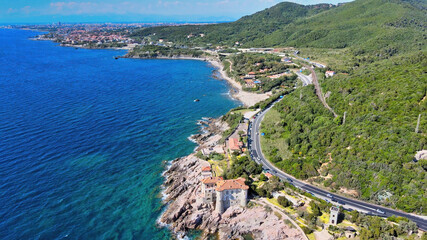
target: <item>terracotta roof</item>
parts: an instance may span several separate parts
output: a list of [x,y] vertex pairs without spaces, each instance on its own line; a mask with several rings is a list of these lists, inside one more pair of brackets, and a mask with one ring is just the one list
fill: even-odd
[[230,138],[229,141],[229,148],[232,150],[240,150],[240,148],[242,145],[242,143],[237,140],[239,139],[235,138]]
[[250,188],[245,184],[245,179],[243,178],[237,178],[239,179],[225,180],[219,181],[215,184],[217,184],[216,191],[222,191],[232,189],[242,189],[246,190]]
[[202,167],[202,172],[208,172],[209,171],[210,172],[211,171],[211,167],[209,166],[204,166],[206,167]]
[[207,177],[209,178],[205,178],[201,180],[203,184],[204,182],[204,184],[217,183],[219,181],[223,180],[223,178],[221,177]]
[[269,173],[268,173],[263,174],[268,178],[270,179],[273,175]]

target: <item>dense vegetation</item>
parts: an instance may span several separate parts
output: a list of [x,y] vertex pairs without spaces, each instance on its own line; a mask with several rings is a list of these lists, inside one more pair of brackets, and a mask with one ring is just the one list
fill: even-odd
[[238,156],[233,156],[231,168],[227,169],[224,173],[224,175],[223,175],[225,179],[235,179],[241,177],[246,178],[244,179],[249,180],[249,176],[257,174],[260,174],[262,171],[262,165],[258,164],[253,161],[252,161],[246,156],[236,157]]
[[[299,89],[290,94],[267,115],[262,129],[265,133],[264,139],[270,146],[263,146],[271,161],[296,177],[316,182],[335,191],[354,189],[359,198],[408,211],[427,213],[427,182],[425,161],[413,162],[415,152],[427,148],[427,102],[426,98],[427,86],[427,32],[427,3],[423,0],[356,0],[339,7],[317,7],[286,3],[279,4],[274,7],[231,23],[201,26],[164,27],[144,29],[137,32],[134,36],[166,39],[183,45],[236,45],[250,47],[292,46],[305,49],[302,53],[319,53],[316,60],[327,63],[329,68],[339,73],[331,79],[319,78],[327,102],[339,116],[335,118],[320,103],[312,86]],[[421,114],[420,132],[415,133],[418,114]],[[239,59],[234,59],[233,66],[239,71]],[[318,71],[318,76],[323,76],[324,71]],[[275,121],[268,120],[273,114]],[[241,73],[249,70],[242,67]],[[334,58],[346,60],[337,62]],[[331,56],[327,51],[334,52]]]
[[277,5],[264,11],[248,16],[242,18],[236,22],[210,25],[190,25],[171,27],[163,27],[147,28],[136,32],[131,36],[142,38],[149,36],[151,40],[166,39],[178,44],[193,45],[211,44],[218,45],[235,45],[236,41],[245,45],[260,45],[265,37],[298,19],[311,16],[315,14],[330,9],[329,4],[309,6],[305,6],[288,2],[284,2]]
[[[358,0],[339,7],[324,5],[305,6],[287,2],[281,3],[271,8],[243,18],[235,22],[212,25],[191,25],[172,27],[164,27],[148,28],[135,32],[133,36],[142,38],[149,36],[153,39],[167,39],[178,44],[191,45],[226,45],[233,46],[237,41],[240,46],[253,47],[291,46],[300,47],[335,48],[343,48],[351,46],[363,47],[362,51],[382,50],[386,52],[393,52],[398,48],[405,48],[406,42],[410,45],[417,44],[426,39],[423,33],[426,27],[425,11],[426,3],[422,0]],[[392,38],[399,38],[398,42],[388,41]]]
[[163,57],[201,57],[205,55],[203,51],[185,48],[169,47],[163,46],[149,45],[145,45],[147,46],[136,47],[130,52],[126,55],[129,57],[152,58]]

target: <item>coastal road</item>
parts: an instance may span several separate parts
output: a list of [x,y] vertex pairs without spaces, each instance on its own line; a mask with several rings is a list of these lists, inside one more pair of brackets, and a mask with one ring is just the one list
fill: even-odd
[[375,215],[383,217],[388,217],[393,215],[398,216],[405,217],[415,222],[419,228],[425,231],[427,230],[427,217],[415,215],[369,203],[354,199],[338,195],[327,191],[299,180],[277,168],[265,158],[262,152],[260,141],[260,134],[261,136],[260,127],[261,123],[265,115],[277,102],[282,100],[283,98],[273,103],[272,105],[255,115],[249,125],[248,134],[248,149],[253,160],[260,164],[262,164],[264,169],[272,174],[277,176],[284,181],[288,182],[296,187],[301,189],[317,197],[331,202],[337,205],[341,205],[348,210],[356,210],[364,212],[371,215]]
[[305,75],[298,71],[296,72],[295,72],[298,77],[300,78],[303,83],[303,86],[306,86],[312,84],[312,81],[310,77]]

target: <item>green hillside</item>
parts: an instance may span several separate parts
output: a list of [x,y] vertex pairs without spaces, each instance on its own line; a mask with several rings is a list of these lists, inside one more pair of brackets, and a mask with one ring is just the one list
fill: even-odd
[[[427,164],[426,160],[413,162],[415,152],[427,148],[427,47],[427,2],[423,0],[357,0],[334,8],[328,5],[306,6],[286,2],[231,23],[202,26],[162,27],[143,29],[135,36],[161,38],[181,44],[197,46],[216,45],[234,45],[237,40],[243,47],[296,47],[301,50],[301,55],[326,64],[339,74],[327,79],[323,77],[325,69],[317,70],[320,83],[328,103],[340,117],[335,118],[319,101],[312,86],[301,88],[290,94],[266,116],[262,128],[265,135],[262,140],[264,152],[270,160],[285,171],[299,178],[308,180],[335,191],[351,193],[362,199],[411,212],[427,214]],[[418,115],[421,114],[420,132],[415,133]]]
[[[166,27],[156,27],[143,29],[133,34],[133,37],[142,37],[151,36],[154,40],[159,39],[166,39],[178,44],[197,45],[210,43],[216,45],[234,45],[236,41],[248,44],[276,31],[282,28],[283,26],[291,23],[298,19],[308,17],[324,11],[330,9],[329,4],[322,5],[306,6],[288,2],[283,2],[273,7],[249,16],[245,16],[237,21],[230,23],[207,25],[190,25]],[[200,34],[205,34],[205,37],[200,37]],[[194,35],[194,37],[188,38],[189,35]]]
[[[341,116],[335,118],[322,105],[315,94],[313,87],[302,88],[289,95],[268,114],[262,129],[266,134],[263,140],[265,152],[269,159],[281,168],[297,177],[317,183],[334,191],[352,191],[360,198],[407,211],[427,213],[427,183],[426,176],[427,164],[425,160],[417,163],[413,161],[416,151],[427,149],[427,108],[426,93],[427,89],[426,15],[425,1],[383,1],[359,0],[302,21],[292,23],[299,26],[288,26],[287,42],[294,46],[307,47],[301,52],[305,56],[309,56],[326,63],[332,62],[329,67],[339,72],[345,72],[328,79],[324,79],[324,70],[318,70],[321,85],[324,93],[328,93],[327,103]],[[422,114],[420,133],[415,133],[418,114]],[[344,60],[340,62],[330,61],[334,56]],[[343,118],[346,111],[346,120],[344,124]],[[344,48],[338,51],[330,48]]]

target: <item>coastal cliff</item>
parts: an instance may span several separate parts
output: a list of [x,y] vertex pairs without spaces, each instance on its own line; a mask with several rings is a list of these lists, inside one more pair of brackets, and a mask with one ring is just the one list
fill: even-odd
[[[171,164],[169,169],[164,173],[165,179],[164,187],[165,201],[168,204],[166,209],[159,219],[160,223],[169,227],[174,234],[181,238],[187,231],[197,229],[203,231],[201,238],[206,240],[211,236],[215,236],[219,239],[242,239],[246,236],[250,236],[255,239],[306,239],[304,234],[291,224],[289,225],[270,208],[265,206],[261,201],[255,200],[251,200],[245,208],[235,206],[228,208],[222,215],[214,210],[214,206],[202,203],[198,198],[201,186],[201,168],[210,164],[198,158],[194,152],[188,156],[174,160]],[[218,139],[219,133],[227,128],[226,124],[218,120],[212,120],[207,128],[209,130],[200,135],[196,135],[195,139],[199,144],[197,151],[212,145],[211,143]]]

